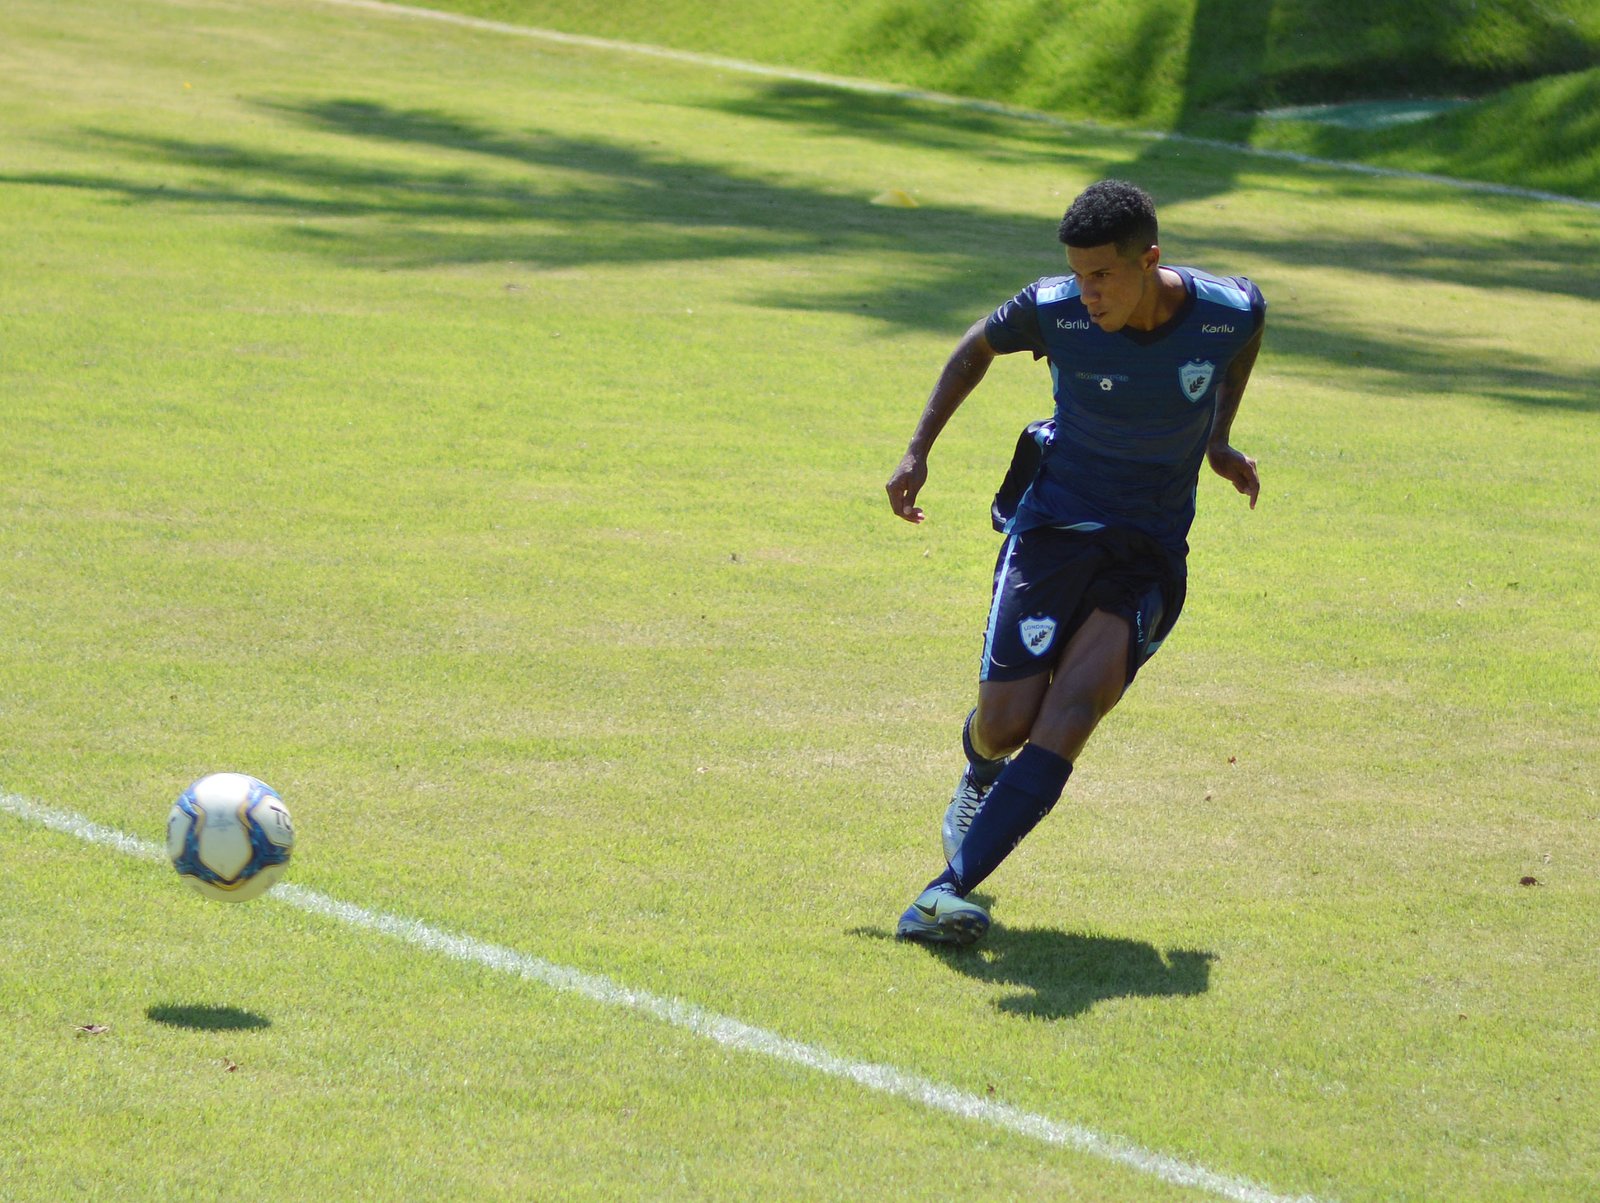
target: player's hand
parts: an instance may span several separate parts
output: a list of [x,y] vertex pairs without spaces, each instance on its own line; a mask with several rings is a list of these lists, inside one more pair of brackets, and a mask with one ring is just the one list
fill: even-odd
[[924,520],[924,513],[914,502],[927,477],[926,461],[922,457],[908,452],[895,470],[886,486],[890,504],[897,516],[916,525]]
[[1260,480],[1255,460],[1228,445],[1214,445],[1208,448],[1208,460],[1213,471],[1232,483],[1237,491],[1248,496],[1251,510],[1255,508],[1260,491]]

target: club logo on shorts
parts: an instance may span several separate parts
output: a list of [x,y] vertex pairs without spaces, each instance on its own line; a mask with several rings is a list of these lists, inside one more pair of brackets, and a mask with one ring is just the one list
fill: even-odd
[[1022,619],[1019,628],[1024,644],[1029,652],[1035,656],[1042,656],[1047,652],[1053,642],[1057,627],[1057,623],[1052,617]]
[[1179,369],[1180,381],[1186,397],[1192,402],[1197,402],[1203,397],[1211,382],[1215,369],[1214,363],[1207,361],[1190,361]]

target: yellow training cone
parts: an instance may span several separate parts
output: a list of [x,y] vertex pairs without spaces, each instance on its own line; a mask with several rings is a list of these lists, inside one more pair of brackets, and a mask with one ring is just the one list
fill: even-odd
[[897,188],[888,190],[873,198],[870,203],[874,205],[910,209],[919,207],[917,202],[908,193],[903,190]]

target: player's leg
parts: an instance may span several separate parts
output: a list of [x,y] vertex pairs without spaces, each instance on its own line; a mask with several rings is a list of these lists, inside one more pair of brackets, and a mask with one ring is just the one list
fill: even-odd
[[978,706],[968,715],[961,736],[966,762],[945,813],[940,831],[946,862],[954,856],[972,822],[1013,753],[1026,741],[1049,685],[1049,673],[1043,672],[1021,680],[980,682]]
[[948,868],[925,889],[903,916],[896,932],[903,937],[965,944],[984,934],[989,916],[965,895],[1004,858],[1061,797],[1071,765],[1047,749],[1024,746],[1012,760],[1003,757],[1029,739],[1064,663],[1077,663],[1071,650],[1087,609],[1080,604],[1106,557],[1093,542],[1049,530],[1009,537],[998,558],[980,678],[979,704],[963,732],[968,764],[946,816],[943,832]]
[[1129,622],[1123,617],[1096,609],[1071,636],[1040,704],[1026,744],[1000,774],[949,863],[948,871],[929,886],[947,884],[962,898],[987,877],[1054,806],[1064,790],[1075,759],[1101,718],[1119,702],[1128,680]]
[[968,718],[961,735],[966,762],[945,813],[940,833],[946,860],[951,858],[1013,753],[1026,741],[1039,710],[1071,618],[1100,561],[1100,554],[1082,539],[1046,528],[1008,535],[997,554],[992,595],[980,664],[978,705]]
[[[967,815],[957,815],[964,790],[960,785],[945,818],[944,833],[947,868],[926,887],[901,918],[896,931],[899,937],[947,943],[968,944],[984,935],[990,922],[987,912],[965,896],[999,864],[1053,807],[1063,792],[1072,764],[1047,748],[1027,742],[1011,760],[1003,762],[993,784],[985,788]],[[980,688],[980,716],[985,698],[998,703],[991,714],[1026,703],[1031,706],[1033,725],[1037,725],[1055,685],[1048,673],[1014,682],[985,682]],[[1072,657],[1077,638],[1068,642],[1066,657]],[[962,784],[970,781],[971,766]]]
[[[1056,804],[1072,771],[1072,764],[1101,719],[1117,704],[1136,673],[1160,645],[1182,606],[1181,580],[1171,589],[1141,563],[1131,573],[1115,573],[1095,580],[1087,590],[1086,604],[1093,607],[1078,625],[1062,622],[1066,643],[1043,690],[1032,676],[1014,682],[1035,681],[1032,689],[980,687],[980,705],[973,723],[979,752],[1008,747],[1017,737],[1018,712],[1027,714],[1031,698],[1037,696],[1025,746],[1005,765],[940,877],[931,882],[902,919],[899,934],[914,938],[968,943],[982,935],[990,923],[987,914],[964,896],[988,876]],[[1062,615],[1059,594],[1048,613]],[[1037,638],[1029,640],[1028,651],[1037,649]],[[991,618],[991,638],[999,625]],[[1037,637],[1039,624],[1029,620]]]
[[968,755],[1003,760],[1016,752],[1029,738],[1051,682],[1051,673],[1046,670],[1020,680],[984,680],[979,683],[978,703],[968,724]]
[[1129,681],[1130,622],[1123,616],[1099,609],[1093,611],[1069,642],[1028,734],[1028,744],[1047,749],[1065,761],[1074,762],[1097,725],[1119,702]]
[[[1025,740],[1048,686],[1058,620],[1047,613],[1054,599],[1039,597],[1039,583],[1055,566],[1050,532],[1009,535],[997,556],[991,606],[986,626],[980,672],[980,702],[963,727],[963,745],[967,762],[946,813],[941,832],[947,860],[958,849],[974,816],[981,812],[994,783],[1008,767],[1007,755]],[[940,942],[969,943],[982,935],[990,922],[987,913],[941,880],[926,888],[900,918],[896,933],[901,937]]]

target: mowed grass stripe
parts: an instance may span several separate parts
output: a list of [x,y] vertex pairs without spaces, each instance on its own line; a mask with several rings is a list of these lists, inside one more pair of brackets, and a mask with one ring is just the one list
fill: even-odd
[[[551,42],[557,44],[648,57],[798,83],[989,113],[1046,124],[1063,130],[1105,132],[1105,128],[993,101],[742,60],[724,56],[533,27],[438,10],[388,3],[384,0],[314,0],[319,3]],[[1434,184],[1465,191],[1600,210],[1600,203],[1560,193],[1343,160],[1329,159],[1298,152],[1162,131],[1122,130],[1117,132],[1133,138],[1201,147],[1317,168],[1333,169],[1382,178]]]
[[[965,1119],[1126,1166],[1170,1184],[1202,1190],[1237,1203],[1320,1203],[1313,1196],[1284,1197],[1258,1184],[1143,1148],[1122,1138],[999,1103],[885,1065],[847,1059],[820,1048],[674,998],[630,988],[607,977],[435,927],[421,921],[367,909],[288,882],[266,897],[353,928],[371,931],[438,954],[527,980],[607,1006],[633,1010],[728,1048],[792,1064]],[[22,820],[140,859],[158,862],[164,859],[163,848],[76,814],[44,806],[14,794],[0,792],[0,809]]]

